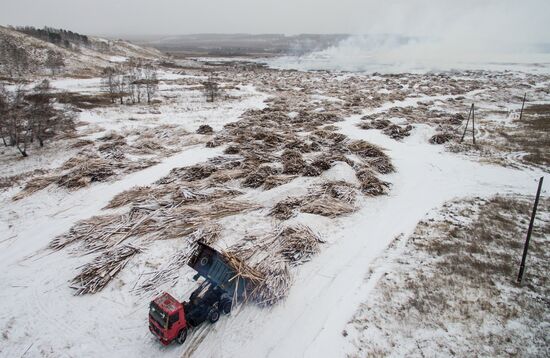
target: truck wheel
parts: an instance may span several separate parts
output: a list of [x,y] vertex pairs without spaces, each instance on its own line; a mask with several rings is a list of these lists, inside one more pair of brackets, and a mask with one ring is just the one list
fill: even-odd
[[183,328],[179,333],[176,339],[176,342],[179,344],[183,344],[185,342],[187,335],[187,328]]
[[218,310],[216,309],[211,309],[209,313],[208,314],[208,318],[209,322],[213,324],[219,320],[220,314]]
[[229,314],[231,312],[232,304],[231,300],[225,300],[221,303],[221,307],[224,314]]

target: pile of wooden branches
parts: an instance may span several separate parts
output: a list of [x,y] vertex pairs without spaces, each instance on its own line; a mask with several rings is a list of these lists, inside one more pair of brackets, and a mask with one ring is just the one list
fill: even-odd
[[350,142],[346,147],[353,153],[364,159],[372,158],[387,157],[387,156],[380,147],[362,140],[355,140]]
[[285,220],[289,219],[295,215],[294,209],[295,209],[303,205],[303,198],[295,197],[289,197],[280,201],[272,208],[268,214],[270,216],[272,216],[280,220]]
[[374,174],[370,168],[366,167],[356,171],[356,176],[360,182],[360,186],[362,193],[368,196],[377,196],[386,194],[389,190],[390,184],[386,182],[381,180]]
[[75,289],[75,295],[93,294],[102,290],[124,267],[131,258],[140,251],[140,249],[129,245],[122,245],[105,252],[97,257],[91,262],[83,266],[81,271],[76,277],[72,279],[71,288]]
[[281,173],[279,169],[269,166],[265,165],[260,167],[254,172],[250,173],[249,175],[245,177],[242,183],[243,187],[257,188],[265,184],[265,183],[268,178]]
[[211,134],[213,133],[213,129],[211,126],[207,125],[200,125],[196,132],[198,134]]
[[288,183],[297,177],[298,176],[292,175],[270,175],[264,180],[264,184],[263,187],[265,190],[269,190],[274,188]]
[[286,220],[296,215],[296,211],[304,212],[333,218],[353,212],[356,210],[355,202],[357,193],[357,190],[355,186],[344,181],[330,181],[314,187],[310,189],[307,195],[300,197],[289,197],[280,201],[272,208],[268,214],[280,220]]
[[140,206],[135,206],[127,213],[116,215],[98,216],[78,223],[65,234],[54,239],[50,244],[50,248],[58,250],[76,242],[81,242],[87,253],[111,248],[119,245],[130,238],[139,238],[151,240],[184,238],[196,233],[208,224],[218,219],[251,210],[257,210],[258,206],[245,201],[231,200],[224,198],[208,202],[186,205],[170,204],[146,203]]
[[143,128],[144,127],[138,127],[130,129],[124,132],[125,137],[138,136],[134,143],[139,143],[148,140],[158,143],[162,143],[163,146],[177,146],[181,144],[183,138],[189,134],[183,127],[173,124],[164,124],[159,126]]
[[148,138],[139,138],[133,143],[131,145],[128,151],[134,154],[142,154],[153,155],[166,154],[172,152],[163,145],[161,143],[158,139],[154,138]]
[[279,230],[276,236],[277,239],[280,243],[280,253],[289,261],[290,265],[295,266],[309,261],[314,255],[319,253],[320,249],[320,245],[324,242],[321,238],[308,227],[303,225],[296,225],[294,226],[289,226]]
[[[208,164],[198,164],[192,166],[181,168],[172,169],[171,174],[174,174],[179,180],[184,181],[188,181],[190,182],[200,180],[207,178],[214,173],[217,169],[216,167]],[[165,179],[160,179],[159,183],[163,184],[161,181]]]
[[292,279],[289,267],[301,264],[309,260],[315,254],[319,252],[319,245],[324,242],[306,226],[297,225],[277,229],[276,233],[262,237],[248,237],[232,247],[223,255],[232,268],[237,272],[237,276],[247,280],[247,299],[252,301],[262,306],[272,305],[287,296]]
[[110,201],[106,208],[116,208],[130,204],[137,206],[153,208],[156,207],[168,207],[171,205],[178,205],[194,203],[199,203],[218,199],[235,197],[243,193],[242,192],[228,187],[215,185],[210,187],[204,187],[198,183],[185,183],[174,182],[158,186],[135,187],[118,194]]
[[456,113],[449,118],[448,122],[452,125],[461,125],[464,119],[465,119],[463,115],[460,113]]
[[412,130],[412,126],[411,125],[401,126],[396,124],[392,124],[388,126],[381,132],[384,134],[395,140],[400,140],[410,135],[410,131]]
[[304,170],[306,164],[301,155],[299,151],[287,149],[283,153],[281,157],[283,165],[283,174],[289,174],[293,175],[297,174],[301,174]]
[[362,129],[368,130],[369,129],[375,129],[382,130],[382,133],[386,135],[395,140],[400,140],[407,136],[409,136],[412,129],[412,125],[406,125],[402,126],[395,124],[388,120],[383,118],[374,119],[369,116],[366,116],[361,119],[365,120],[356,125]]
[[150,187],[145,186],[137,186],[118,194],[114,196],[106,207],[107,209],[116,208],[126,205],[130,203],[139,204],[147,200],[152,190]]
[[102,182],[115,175],[114,166],[108,160],[97,157],[75,157],[65,164],[62,169],[68,169],[68,171],[60,176],[56,182],[60,186],[73,189],[87,186],[92,182]]
[[168,284],[173,287],[178,282],[180,270],[182,267],[186,265],[198,246],[197,243],[201,242],[210,246],[216,243],[220,237],[221,227],[216,224],[202,227],[193,234],[189,236],[189,245],[175,253],[167,263],[157,270],[149,273],[149,275],[145,281],[141,283],[135,291],[139,293],[143,293],[153,291],[158,291],[159,287]]
[[19,193],[12,197],[13,201],[19,200],[34,193],[43,189],[54,183],[58,180],[58,176],[49,174],[45,175],[34,177],[26,182],[24,188]]
[[300,212],[315,214],[333,218],[354,212],[356,208],[354,204],[357,192],[356,188],[352,185],[343,181],[337,181],[335,182],[327,182],[317,187],[312,188],[306,198],[305,202],[300,208]]
[[443,144],[453,139],[454,136],[452,134],[448,133],[436,133],[436,134],[432,136],[429,140],[430,143],[433,144]]
[[388,156],[383,156],[381,157],[371,158],[366,161],[367,164],[373,169],[379,173],[383,174],[387,174],[395,172],[395,168],[392,163]]
[[66,161],[60,169],[62,173],[56,174],[47,174],[33,178],[27,182],[21,192],[14,196],[12,200],[17,200],[23,198],[52,184],[69,189],[74,190],[87,186],[94,182],[104,182],[120,174],[124,174],[134,172],[151,166],[158,163],[157,161],[150,159],[135,161],[127,159],[118,159],[112,158],[108,159],[87,153],[89,154],[79,155]]
[[276,303],[287,296],[292,280],[289,267],[299,265],[310,260],[312,256],[318,253],[323,240],[306,226],[297,225],[277,229],[275,234],[271,234],[263,237],[248,237],[232,247],[224,254],[231,267],[237,272],[237,276],[247,280],[247,299],[252,301],[262,306],[268,306]]
[[360,119],[364,120],[357,125],[357,126],[361,128],[362,129],[375,129],[382,130],[386,128],[392,124],[392,122],[386,119],[371,119],[370,116],[366,116]]

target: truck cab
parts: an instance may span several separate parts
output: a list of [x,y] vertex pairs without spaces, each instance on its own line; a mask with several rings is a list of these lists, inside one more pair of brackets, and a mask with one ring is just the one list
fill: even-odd
[[167,293],[164,293],[150,303],[149,314],[149,329],[154,335],[158,337],[162,344],[167,345],[174,340],[181,344],[184,342],[187,336],[187,329],[188,327],[185,315],[183,304]]

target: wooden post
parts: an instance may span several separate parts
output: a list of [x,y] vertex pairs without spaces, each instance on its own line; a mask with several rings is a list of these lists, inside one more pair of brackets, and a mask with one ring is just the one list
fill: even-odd
[[517,281],[520,285],[522,282],[524,273],[527,254],[531,235],[538,204],[542,186],[543,181],[543,177],[540,178],[534,205],[529,226],[525,243],[523,253],[522,259],[518,276]]
[[475,108],[473,103],[472,105],[472,128],[473,142],[474,146],[476,144],[475,141]]
[[526,99],[526,94],[525,92],[524,96],[521,109],[520,114],[520,116],[519,121],[523,120],[522,119],[523,112]]
[[469,123],[472,113],[474,105],[473,103],[471,107],[470,108],[470,109],[466,125],[462,136],[460,142],[463,142],[465,136]]

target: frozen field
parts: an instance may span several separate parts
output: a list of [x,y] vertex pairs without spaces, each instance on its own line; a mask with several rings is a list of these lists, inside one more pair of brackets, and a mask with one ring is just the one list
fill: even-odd
[[[77,136],[41,149],[33,148],[24,160],[8,149],[0,150],[0,171],[15,182],[0,191],[0,357],[95,357],[99,356],[134,357],[334,357],[357,354],[355,343],[342,334],[362,303],[376,296],[376,285],[382,274],[368,275],[387,264],[384,252],[398,236],[405,243],[422,219],[447,202],[467,197],[488,198],[496,194],[533,195],[538,178],[548,173],[548,147],[507,144],[500,130],[527,132],[526,124],[517,121],[523,93],[527,93],[528,105],[548,105],[550,76],[539,71],[531,73],[522,68],[513,72],[464,71],[441,74],[372,75],[334,72],[299,72],[261,68],[217,67],[217,74],[226,90],[219,102],[205,103],[199,84],[207,77],[199,70],[163,70],[157,105],[111,105],[81,110]],[[212,326],[205,324],[191,333],[184,345],[161,346],[148,331],[147,318],[149,300],[164,289],[183,301],[196,286],[191,268],[180,266],[174,279],[161,282],[152,290],[140,290],[149,275],[163,268],[176,253],[189,247],[189,237],[151,239],[145,235],[129,236],[126,240],[142,249],[101,292],[76,297],[70,283],[83,266],[104,251],[89,251],[85,239],[56,251],[48,245],[83,219],[123,214],[136,202],[105,210],[115,196],[140,185],[162,190],[174,169],[209,164],[216,173],[227,170],[212,160],[220,156],[241,162],[240,173],[232,172],[219,185],[210,176],[182,183],[197,191],[210,186],[238,191],[235,199],[254,204],[253,208],[205,224],[220,226],[220,238],[214,245],[224,251],[247,236],[262,236],[283,225],[302,224],[314,230],[325,242],[309,262],[290,267],[291,285],[286,296],[269,308],[246,303]],[[109,179],[71,190],[53,183],[13,200],[30,182],[45,175],[58,175],[64,162],[81,154],[75,141],[88,140],[85,150],[100,152],[94,143],[114,133],[123,137],[132,162],[152,161],[146,168],[119,171]],[[314,187],[333,181],[346,181],[358,195],[350,212],[336,215],[315,214],[297,206],[290,217],[283,220],[269,215],[271,209],[285,198],[305,196]],[[374,162],[350,144],[369,142],[386,154],[395,170],[368,172],[388,186],[380,195],[370,195],[361,178],[360,171]],[[297,150],[305,164],[313,166],[316,156],[333,157],[325,170],[286,172],[284,150]],[[449,119],[461,114],[466,117],[472,102],[476,103],[478,146],[456,143],[467,121],[452,123]],[[60,79],[51,83],[55,89],[94,95],[100,91],[98,78],[84,79]],[[270,165],[282,181],[274,187],[242,185],[260,166]],[[145,131],[164,148],[158,152],[138,152],[140,137]],[[390,132],[360,124],[386,119],[402,137],[391,137]],[[450,133],[453,139],[442,146],[429,143],[435,133]],[[544,144],[549,132],[538,131],[531,136]],[[212,134],[194,133],[204,123],[212,126]],[[531,118],[540,118],[538,112],[528,112]],[[381,339],[374,334],[363,339]],[[262,132],[262,139],[250,136]],[[33,172],[39,169],[47,170],[46,174]],[[547,183],[542,196],[548,197]],[[268,143],[270,135],[278,139]],[[516,329],[530,329],[520,324]]]

